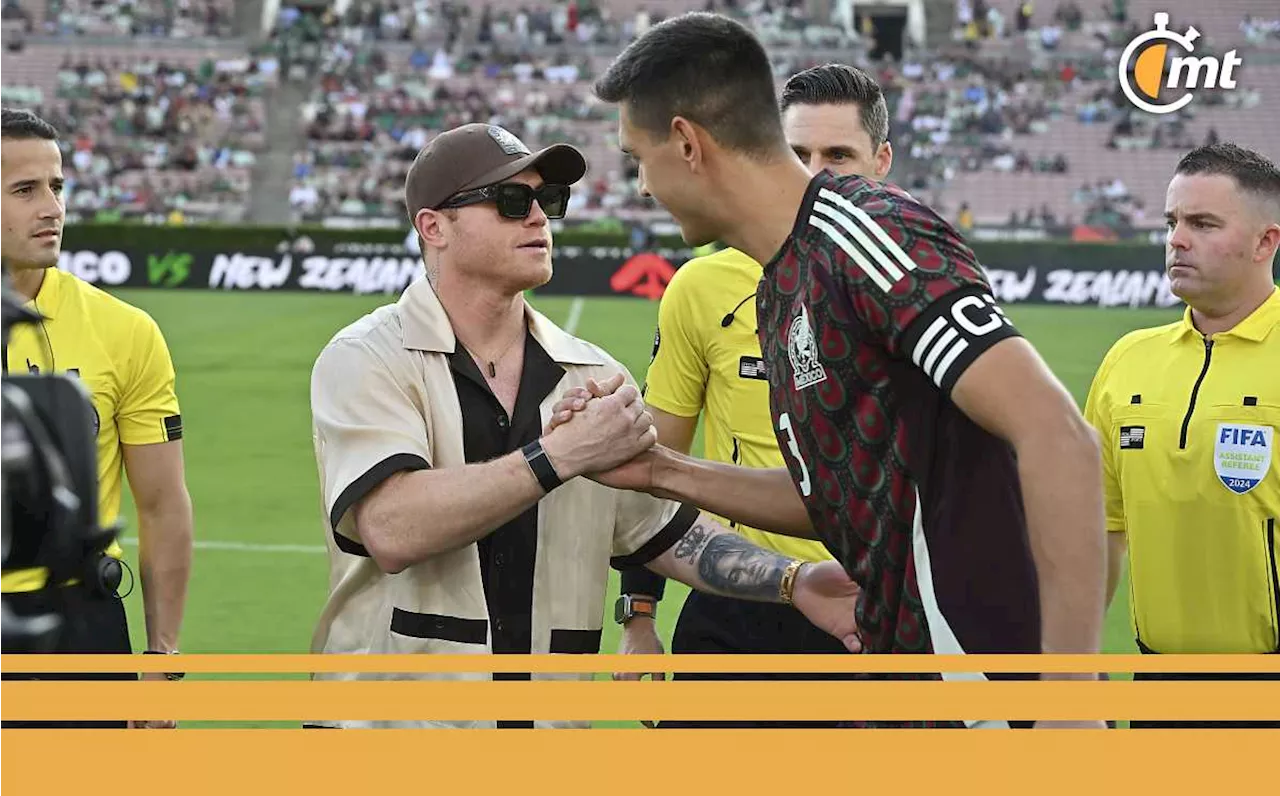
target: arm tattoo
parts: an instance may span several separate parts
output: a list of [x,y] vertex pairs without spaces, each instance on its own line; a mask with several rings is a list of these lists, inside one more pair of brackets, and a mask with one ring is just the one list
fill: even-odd
[[732,532],[721,532],[710,536],[697,559],[699,575],[710,590],[729,597],[770,601],[778,601],[782,577],[790,559],[758,547]]
[[673,554],[676,559],[690,559],[695,560],[698,553],[710,537],[710,530],[700,521],[696,521],[677,543],[674,549]]

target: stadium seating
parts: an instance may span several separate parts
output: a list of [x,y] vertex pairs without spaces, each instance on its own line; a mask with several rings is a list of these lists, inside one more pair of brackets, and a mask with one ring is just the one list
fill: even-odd
[[[85,216],[138,216],[153,220],[244,218],[252,196],[287,197],[292,220],[402,224],[402,178],[415,151],[440,129],[476,119],[504,124],[534,147],[565,140],[584,148],[592,169],[574,197],[573,217],[666,218],[664,212],[636,196],[633,171],[617,152],[613,110],[594,100],[589,84],[637,31],[667,15],[711,6],[746,19],[769,45],[779,80],[800,68],[834,59],[872,68],[889,96],[897,162],[892,178],[957,220],[962,207],[977,226],[1044,226],[1058,234],[1081,222],[1127,232],[1158,228],[1167,176],[1183,151],[1214,137],[1239,141],[1280,159],[1280,24],[1274,0],[1233,0],[1208,6],[1196,0],[1129,0],[1124,20],[1111,2],[1034,3],[1024,21],[1019,0],[971,0],[928,6],[930,14],[955,13],[953,41],[924,50],[908,46],[900,62],[866,64],[863,43],[830,19],[808,16],[807,8],[829,5],[755,0],[603,0],[530,4],[522,0],[353,2],[341,18],[324,4],[299,10],[284,2],[272,33],[239,30],[233,0],[4,0],[4,102],[38,108],[63,127],[72,209]],[[1162,118],[1136,113],[1116,90],[1115,69],[1120,50],[1134,35],[1149,28],[1155,11],[1168,11],[1175,31],[1194,23],[1211,51],[1239,48],[1241,90],[1205,93],[1187,111]]]
[[[332,216],[400,218],[404,169],[426,135],[445,126],[476,120],[494,121],[510,128],[532,147],[565,140],[583,148],[592,167],[585,184],[574,194],[574,216],[602,212],[623,216],[662,216],[636,195],[632,179],[616,148],[613,113],[592,99],[589,81],[606,67],[611,56],[637,29],[663,15],[703,8],[706,3],[672,0],[657,3],[613,2],[598,10],[529,12],[524,3],[499,0],[477,15],[446,5],[432,26],[375,19],[353,7],[344,20],[330,19],[322,26],[291,14],[275,37],[282,50],[299,50],[292,28],[326,42],[305,74],[312,76],[310,96],[300,115],[306,142],[295,158],[290,203],[301,220]],[[794,3],[766,14],[752,8],[754,26],[781,35],[802,22]],[[463,34],[481,46],[448,52],[440,46]],[[609,42],[613,48],[588,54],[587,44]]]
[[331,213],[338,209],[347,216],[400,214],[399,197],[408,163],[436,130],[483,118],[505,125],[533,147],[554,141],[570,141],[592,152],[592,162],[601,163],[600,146],[605,129],[603,108],[591,100],[579,66],[573,59],[505,64],[494,61],[454,65],[412,44],[383,43],[352,48],[349,55],[332,58],[324,65],[298,118],[307,142],[295,159],[293,202],[304,217]]
[[99,214],[167,218],[176,213],[188,218],[242,219],[255,154],[263,149],[263,93],[275,79],[259,62],[244,55],[243,48],[192,49],[168,45],[149,48],[145,56],[117,44],[86,45],[69,51],[60,44],[30,44],[20,53],[6,53],[4,67],[6,104],[15,86],[26,90],[19,96],[66,132],[63,143],[70,209],[87,218]]
[[234,0],[132,0],[128,2],[106,2],[96,0],[6,0],[5,5],[21,7],[32,22],[34,31],[61,36],[126,36],[147,35],[181,39],[208,37],[223,38],[233,35]]
[[[1009,66],[1026,70],[1054,97],[1040,122],[977,137],[961,136],[926,151],[927,171],[932,177],[914,185],[934,190],[948,209],[967,202],[977,224],[1000,225],[1016,218],[1025,226],[1028,212],[1051,215],[1057,224],[1088,222],[1139,230],[1160,227],[1165,185],[1181,153],[1212,139],[1234,140],[1280,159],[1280,139],[1269,130],[1280,120],[1279,41],[1272,27],[1269,35],[1245,36],[1244,17],[1274,18],[1278,9],[1268,0],[1238,0],[1209,7],[1195,0],[1131,0],[1124,23],[1086,11],[1077,30],[1066,30],[1053,48],[1045,48],[1041,28],[1055,24],[1056,9],[1036,3],[1025,35],[1016,29],[1017,0],[996,0],[992,3],[1005,17],[1003,40],[982,39],[964,53],[966,58],[997,67],[997,73],[1007,74]],[[1161,118],[1136,112],[1119,93],[1115,70],[1123,46],[1138,33],[1151,29],[1155,12],[1170,12],[1170,28],[1180,33],[1193,24],[1203,35],[1200,45],[1215,53],[1236,47],[1246,64],[1238,73],[1242,89],[1207,93],[1187,110]],[[1052,161],[1060,156],[1067,165],[1066,173],[1046,173],[1016,166]],[[964,98],[953,82],[948,110],[953,117],[965,115]],[[1110,199],[1088,198],[1101,183],[1114,188]],[[1021,86],[1034,96],[1035,87]]]
[[[69,207],[73,218],[138,217],[155,221],[243,219],[254,160],[266,144],[264,96],[276,82],[272,59],[250,58],[243,43],[231,38],[234,6],[231,0],[155,0],[121,3],[51,0],[47,3],[23,2],[24,29],[32,38],[4,52],[4,103],[35,108],[64,132],[63,145]],[[145,39],[145,51],[136,46]]]

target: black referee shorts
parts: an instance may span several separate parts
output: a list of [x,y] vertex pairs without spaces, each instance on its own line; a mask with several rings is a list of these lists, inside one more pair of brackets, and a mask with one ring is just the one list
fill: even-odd
[[[671,652],[679,654],[850,654],[840,642],[815,626],[793,606],[739,600],[693,591],[686,600],[673,636]],[[678,673],[673,676],[678,680],[803,680],[858,679],[865,675],[811,673],[797,674],[767,673],[753,674]],[[840,726],[839,722],[736,722],[661,721],[659,728],[828,728]]]
[[[50,612],[60,603],[66,622],[53,652],[69,654],[128,654],[132,651],[123,601],[117,595],[102,596],[81,585],[58,588],[56,595],[50,590],[3,594],[4,602],[14,614],[20,617],[35,616]],[[134,680],[136,675],[131,673],[4,673],[3,680]],[[126,728],[128,721],[4,721],[3,728]]]

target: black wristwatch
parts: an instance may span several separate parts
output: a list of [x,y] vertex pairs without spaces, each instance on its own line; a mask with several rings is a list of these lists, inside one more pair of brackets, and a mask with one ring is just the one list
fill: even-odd
[[616,602],[614,616],[616,623],[624,625],[632,619],[638,617],[645,617],[656,620],[658,602],[651,597],[622,594]]
[[[165,672],[164,675],[167,680],[174,681],[182,680],[185,676],[185,672]],[[143,654],[152,655],[174,655],[179,654],[177,650],[166,652],[158,650],[145,650]]]
[[541,439],[526,444],[521,450],[525,459],[533,474],[545,493],[549,493],[564,483],[552,464],[542,446]]

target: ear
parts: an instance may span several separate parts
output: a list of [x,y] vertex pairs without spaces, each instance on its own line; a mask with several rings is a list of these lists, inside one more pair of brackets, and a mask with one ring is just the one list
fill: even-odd
[[441,249],[447,247],[448,237],[447,233],[450,220],[443,212],[424,208],[419,211],[414,220],[414,226],[419,236],[424,255],[428,248]]
[[893,161],[893,150],[890,142],[884,141],[877,150],[873,159],[876,179],[883,182],[887,177],[891,170]]
[[676,115],[671,121],[670,134],[675,137],[679,148],[680,157],[688,166],[690,170],[696,172],[702,168],[707,148],[707,141],[703,138],[706,134],[704,130],[686,118]]
[[1277,250],[1280,246],[1280,223],[1271,223],[1264,230],[1259,240],[1255,253],[1259,261],[1273,264]]

